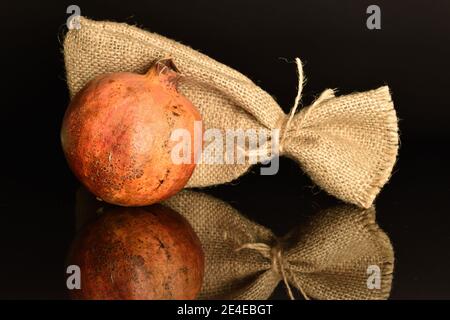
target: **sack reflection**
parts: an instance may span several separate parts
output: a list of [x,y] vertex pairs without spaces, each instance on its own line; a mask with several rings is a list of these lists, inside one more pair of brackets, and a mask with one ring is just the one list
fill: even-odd
[[[387,235],[380,229],[375,220],[375,208],[364,209],[350,205],[340,205],[323,210],[310,217],[307,222],[295,227],[286,235],[280,238],[275,236],[272,231],[246,218],[226,202],[203,193],[184,190],[163,203],[185,217],[190,223],[201,241],[205,257],[205,276],[198,299],[268,299],[280,281],[284,283],[290,298],[323,299],[387,299],[390,293],[393,275],[394,255],[392,245]],[[96,201],[88,196],[86,190],[78,193],[77,226],[81,225],[90,220],[96,211],[101,215],[101,207],[107,205]]]

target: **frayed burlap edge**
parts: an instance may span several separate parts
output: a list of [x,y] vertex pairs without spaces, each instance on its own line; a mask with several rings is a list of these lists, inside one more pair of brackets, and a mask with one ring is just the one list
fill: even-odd
[[386,130],[388,134],[388,149],[380,159],[378,166],[377,174],[368,188],[359,199],[361,206],[368,209],[373,203],[375,199],[383,187],[390,179],[393,173],[393,169],[398,157],[399,142],[398,125],[398,120],[392,99],[390,90],[388,86],[384,86],[377,90],[385,92],[383,96],[387,103],[384,105],[387,107],[379,112],[385,114]]

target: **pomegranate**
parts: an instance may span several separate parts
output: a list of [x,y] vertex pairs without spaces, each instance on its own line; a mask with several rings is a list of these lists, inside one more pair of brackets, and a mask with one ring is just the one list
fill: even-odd
[[106,206],[101,214],[83,227],[72,245],[68,259],[68,265],[78,265],[80,272],[80,289],[74,289],[70,291],[71,297],[75,299],[127,300],[132,299],[195,299],[201,287],[204,271],[204,257],[200,241],[191,226],[184,217],[167,207],[157,204],[151,206],[133,208]]
[[[194,143],[194,123],[202,119],[195,106],[177,90],[177,82],[180,75],[172,61],[168,59],[156,61],[145,75],[125,72],[105,74],[90,81],[72,100],[64,117],[61,133],[61,139],[64,152],[70,167],[78,179],[96,196],[109,203],[125,206],[139,206],[153,204],[169,197],[184,187],[192,174],[195,167],[194,155],[199,151],[199,146]],[[173,129],[184,129],[191,133],[190,161],[180,163],[172,161],[171,154],[172,149],[177,142],[170,139]]]

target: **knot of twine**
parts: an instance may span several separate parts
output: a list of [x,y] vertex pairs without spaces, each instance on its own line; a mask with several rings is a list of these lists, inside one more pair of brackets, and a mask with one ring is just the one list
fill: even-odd
[[282,247],[278,241],[276,245],[272,247],[264,243],[247,243],[242,245],[235,250],[238,251],[245,249],[255,250],[265,257],[271,260],[271,270],[280,275],[285,285],[288,294],[291,300],[295,300],[289,281],[292,280],[300,292],[307,301],[309,298],[297,281],[293,278],[289,279],[286,273],[287,265],[284,259],[283,254]]
[[[278,122],[277,128],[281,131],[278,142],[278,153],[282,153],[285,139],[287,135],[287,133],[290,129],[293,119],[300,104],[302,92],[304,81],[304,77],[302,63],[298,56],[295,60],[297,68],[298,80],[298,85],[297,94],[292,107],[288,115],[282,115],[281,119]],[[315,106],[331,98],[334,98],[334,90],[330,89],[325,89],[320,95],[306,111],[303,116],[303,120],[305,120],[308,113]]]
[[286,135],[291,125],[291,123],[297,110],[300,103],[303,86],[304,79],[302,63],[300,58],[296,57],[295,60],[297,66],[298,84],[297,94],[295,99],[294,104],[289,113],[287,119],[284,115],[281,119],[281,125],[276,126],[281,129],[281,133],[279,137],[278,147],[278,151],[280,154],[283,150],[283,146]]
[[[297,68],[298,84],[297,94],[295,98],[294,103],[288,115],[283,114],[277,122],[274,128],[280,130],[276,144],[271,146],[275,148],[277,153],[280,154],[283,152],[285,140],[288,132],[291,130],[292,122],[299,106],[301,101],[304,78],[303,68],[301,60],[297,57],[295,60]],[[311,110],[315,106],[331,98],[334,98],[334,90],[330,89],[325,89],[320,95],[313,103],[309,108],[307,108],[302,118],[302,122],[306,119],[307,115]],[[251,156],[260,155],[260,150],[245,150],[238,146],[238,148],[247,156]],[[267,148],[269,142],[265,142],[267,143],[262,147]]]

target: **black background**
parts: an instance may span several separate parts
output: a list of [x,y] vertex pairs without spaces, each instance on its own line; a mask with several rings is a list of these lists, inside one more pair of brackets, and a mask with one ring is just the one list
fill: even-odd
[[[397,255],[391,299],[450,298],[450,204],[450,172],[446,155],[450,137],[447,122],[450,116],[449,96],[448,92],[450,67],[450,1],[431,1],[223,1],[127,1],[88,1],[55,1],[51,3],[18,1],[3,5],[0,15],[2,38],[1,160],[0,221],[0,298],[66,298],[64,260],[75,231],[74,217],[75,193],[79,185],[66,165],[59,142],[60,123],[69,100],[66,86],[61,42],[66,31],[66,7],[72,3],[80,6],[82,15],[98,20],[105,19],[132,23],[182,42],[244,73],[275,97],[287,113],[296,94],[295,64],[285,62],[298,56],[303,60],[307,83],[303,91],[304,106],[326,88],[338,88],[340,94],[371,89],[387,84],[391,87],[394,103],[400,119],[401,141],[400,156],[390,183],[385,187],[376,202],[378,222],[391,238]],[[230,202],[244,214],[282,234],[313,212],[338,202],[316,188],[292,160],[282,159],[280,171],[277,176],[259,176],[257,168],[232,185],[210,188],[211,193]],[[381,7],[382,30],[366,29],[366,7],[374,3]],[[274,294],[274,298],[286,298],[284,290],[280,285]]]

